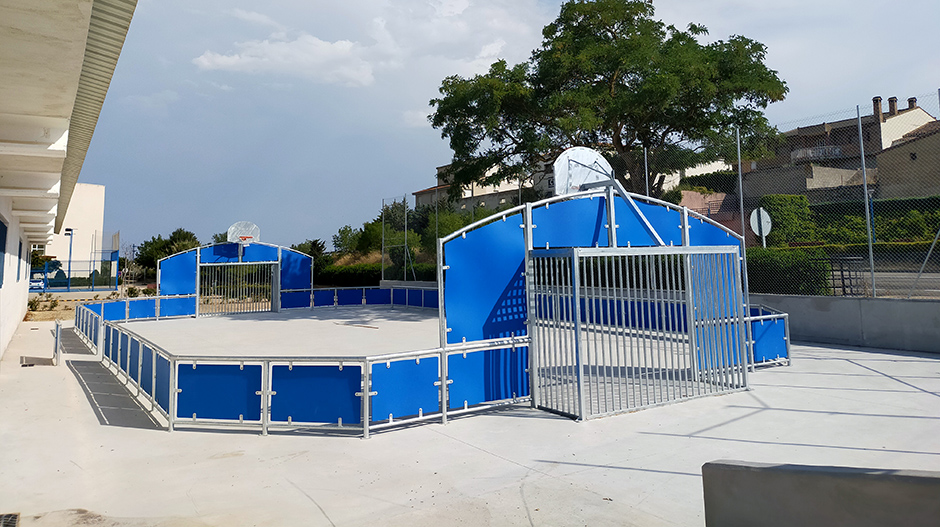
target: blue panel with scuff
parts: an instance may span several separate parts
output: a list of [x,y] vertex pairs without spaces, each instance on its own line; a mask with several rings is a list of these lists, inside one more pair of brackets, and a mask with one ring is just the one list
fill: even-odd
[[160,296],[173,295],[184,295],[195,294],[197,277],[197,258],[196,249],[172,256],[159,262],[160,276],[158,287]]
[[129,336],[123,332],[120,336],[119,365],[120,370],[127,372],[128,357],[129,349]]
[[756,321],[751,322],[752,339],[754,343],[753,347],[754,361],[757,364],[764,362],[788,358],[785,319],[781,318],[780,319]]
[[439,298],[437,290],[423,290],[423,307],[428,308],[432,308],[437,309],[439,305]]
[[155,398],[158,405],[165,412],[169,412],[170,382],[170,362],[159,354],[156,359],[156,375]]
[[132,300],[128,301],[129,307],[129,319],[133,319],[156,318],[156,299],[144,299],[142,300]]
[[444,244],[444,264],[449,267],[444,271],[444,307],[448,327],[447,342],[475,341],[512,334],[525,335],[525,287],[523,274],[525,249],[522,214],[513,214],[503,221],[499,219],[482,227],[466,233],[466,237],[457,237]]
[[305,308],[310,308],[311,298],[310,292],[304,291],[294,292],[281,293],[280,298],[280,306],[282,309]]
[[535,248],[584,247],[608,247],[606,198],[594,197],[557,202],[533,209],[533,243]]
[[149,395],[153,395],[153,351],[148,345],[142,345],[141,350],[141,373],[139,385],[143,391]]
[[139,382],[140,351],[140,343],[137,339],[130,340],[129,361],[129,368],[128,372],[130,376],[135,382]]
[[278,258],[278,247],[264,244],[251,244],[243,247],[242,260],[244,262],[277,262]]
[[189,298],[164,298],[160,300],[160,317],[187,316],[195,316],[196,300],[194,296]]
[[337,366],[295,366],[291,367],[287,366],[272,366],[272,390],[277,393],[271,398],[271,420],[277,422],[287,422],[289,418],[292,422],[313,423],[338,423],[341,418],[343,424],[361,424],[362,406],[361,397],[355,395],[361,391],[361,368],[357,366],[346,366],[341,369]]
[[335,305],[335,298],[336,290],[330,289],[325,290],[316,290],[313,292],[314,306],[318,307],[327,306],[331,306]]
[[407,305],[407,291],[403,289],[392,289],[392,305]]
[[106,321],[125,320],[126,316],[126,301],[117,301],[103,304],[103,316]]
[[510,348],[475,352],[448,356],[448,379],[454,381],[448,386],[449,398],[449,409],[455,409],[495,401],[527,396],[529,385],[527,372],[528,362],[528,349],[524,347],[514,350]]
[[261,396],[255,393],[261,390],[262,370],[261,365],[199,365],[181,364],[178,368],[178,385],[179,391],[176,417],[214,419],[258,421],[261,415]]
[[281,253],[280,276],[281,290],[302,289],[311,289],[311,274],[312,258],[307,255],[291,250],[284,248]]
[[200,248],[200,259],[202,263],[225,263],[238,262],[239,244],[235,243],[224,243]]
[[386,363],[381,362],[371,365],[372,390],[378,393],[371,399],[372,421],[386,421],[391,414],[395,419],[418,415],[420,410],[424,415],[440,411],[439,398],[439,387],[434,384],[440,380],[439,369],[439,361],[437,357],[426,357],[417,362],[414,358]]
[[351,305],[361,305],[363,301],[363,289],[339,289],[337,292],[337,304],[342,306]]
[[407,289],[407,305],[413,307],[423,307],[423,295],[422,290],[414,289]]
[[365,299],[367,305],[387,305],[391,303],[391,289],[365,289]]

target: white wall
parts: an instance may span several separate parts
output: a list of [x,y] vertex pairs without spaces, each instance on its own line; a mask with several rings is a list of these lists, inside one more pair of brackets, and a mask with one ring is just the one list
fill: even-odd
[[[77,183],[64,219],[62,232],[53,235],[52,240],[46,247],[45,255],[54,256],[63,264],[61,269],[66,270],[69,254],[70,237],[64,234],[65,228],[72,228],[74,232],[71,251],[72,259],[72,270],[81,275],[86,275],[92,272],[88,261],[98,257],[97,251],[101,246],[103,234],[105,195],[105,186],[81,183]],[[110,238],[106,242],[110,245]]]
[[[18,219],[11,214],[12,198],[0,198],[0,218],[7,227],[7,239],[1,264],[3,268],[3,281],[0,287],[0,357],[2,357],[19,323],[24,319],[27,309],[28,286],[29,280],[29,245],[23,236]],[[22,240],[23,245],[22,254],[23,260],[19,258],[19,245]]]
[[894,116],[886,116],[886,120],[882,125],[881,129],[882,141],[882,149],[889,148],[896,141],[906,134],[934,120],[935,119],[920,107]]

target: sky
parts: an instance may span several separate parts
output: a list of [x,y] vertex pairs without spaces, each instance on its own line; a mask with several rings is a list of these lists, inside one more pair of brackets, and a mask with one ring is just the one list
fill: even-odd
[[[270,0],[266,2],[203,0],[139,0],[79,181],[106,185],[105,231],[121,231],[122,245],[135,244],[182,227],[192,231],[205,243],[237,221],[248,220],[260,226],[262,241],[284,245],[320,238],[328,242],[343,224],[358,227],[377,216],[383,199],[394,199],[434,185],[436,168],[451,161],[448,143],[428,123],[429,105],[445,76],[483,74],[496,59],[523,62],[541,42],[541,29],[558,15],[560,0]],[[655,2],[656,17],[683,29],[692,21],[710,29],[705,42],[742,34],[768,46],[766,62],[790,87],[786,100],[768,107],[768,118],[784,128],[847,117],[857,104],[870,115],[872,96],[898,96],[902,108],[913,95],[936,116],[940,69],[935,36],[940,18],[940,1],[906,0],[891,3],[869,0],[847,0],[767,2],[762,0],[666,0]]]

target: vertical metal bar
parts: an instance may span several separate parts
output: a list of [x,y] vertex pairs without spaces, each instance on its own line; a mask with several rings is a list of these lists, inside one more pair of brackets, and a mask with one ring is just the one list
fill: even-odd
[[[178,387],[177,384],[177,364],[175,358],[170,361],[170,371],[169,388],[168,431],[173,432],[177,410]],[[156,392],[156,386],[154,390]]]
[[437,263],[438,304],[439,318],[439,347],[443,349],[447,348],[447,328],[444,289],[445,279],[444,252],[442,239],[438,238],[436,243],[437,249],[436,259]]
[[[363,427],[363,439],[369,439],[370,435],[370,425],[371,415],[370,410],[371,388],[371,365],[367,358],[362,363],[362,378],[361,399],[361,404],[362,418],[361,422]],[[383,211],[384,214],[384,206]]]
[[865,211],[865,216],[870,269],[872,288],[872,297],[877,297],[876,289],[873,253],[872,219],[869,204],[869,198],[867,178],[867,173],[865,157],[864,140],[860,112],[860,108],[857,104],[857,122],[863,180],[863,190],[864,194],[863,199]]
[[701,387],[699,359],[697,337],[697,329],[695,309],[695,293],[693,278],[693,262],[692,255],[687,254],[683,256],[686,309],[686,319],[688,346],[688,352],[690,357],[691,367],[689,374],[693,390],[689,395],[697,395],[702,393]]
[[196,248],[196,267],[195,290],[195,308],[194,313],[197,318],[200,316],[200,306],[201,286],[202,270],[203,268],[201,264],[201,248]]
[[[736,137],[737,152],[738,162],[738,185],[739,205],[739,209],[741,228],[741,233],[742,239],[746,234],[745,228],[746,228],[744,208],[743,174],[740,141],[740,131],[739,127],[735,127]],[[742,247],[745,245],[742,240]]]
[[[536,298],[536,288],[538,283],[535,279],[535,271],[531,253],[533,248],[531,208],[531,204],[527,203],[522,215],[525,249],[524,263],[526,286],[527,314],[527,333],[530,337],[529,351],[528,358],[530,403],[533,408],[537,408],[540,402],[541,395],[537,375],[540,361],[538,356],[541,343],[540,336],[537,331],[533,331],[532,322],[532,311],[535,306]],[[438,254],[438,268],[441,268],[440,254]],[[435,217],[437,222],[437,205],[435,205]],[[521,178],[520,180],[520,204],[521,200]],[[443,306],[443,301],[438,303]],[[444,284],[441,280],[438,284]]]
[[270,417],[270,398],[272,395],[272,391],[270,379],[270,361],[266,360],[262,362],[261,397],[261,416],[262,436],[268,435],[268,429]]
[[630,404],[629,393],[629,363],[627,359],[627,332],[629,325],[629,312],[625,300],[625,293],[628,291],[624,273],[627,256],[618,256],[615,261],[614,270],[616,274],[617,283],[616,296],[618,300],[620,318],[620,322],[617,335],[615,340],[617,349],[619,381],[619,405],[621,410],[628,408]]
[[571,271],[573,306],[574,336],[575,344],[574,349],[577,372],[578,394],[578,403],[579,419],[583,421],[587,418],[585,407],[585,399],[583,373],[584,359],[581,338],[580,298],[581,294],[580,289],[580,252],[576,248],[571,250]]
[[448,371],[447,354],[446,350],[442,348],[440,352],[440,379],[441,383],[440,388],[441,413],[442,419],[442,424],[446,425],[448,421],[449,393],[448,386]]
[[622,409],[616,403],[615,388],[617,376],[614,364],[616,355],[614,344],[614,333],[616,326],[617,315],[614,297],[616,290],[613,284],[612,267],[618,257],[611,256],[604,259],[604,267],[606,279],[604,299],[607,316],[606,327],[606,348],[607,352],[605,356],[605,379],[607,383],[605,394],[608,402],[607,411],[618,411]]

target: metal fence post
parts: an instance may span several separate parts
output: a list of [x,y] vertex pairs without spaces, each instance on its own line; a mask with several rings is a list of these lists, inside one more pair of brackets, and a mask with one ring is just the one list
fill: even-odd
[[576,370],[576,376],[578,391],[579,420],[583,421],[587,419],[585,411],[585,399],[583,375],[583,368],[584,360],[581,339],[580,281],[580,254],[579,249],[575,248],[570,251],[571,264],[572,296],[572,320],[574,331],[574,345]]
[[869,205],[869,199],[864,144],[864,139],[860,114],[860,108],[857,104],[856,108],[857,112],[857,122],[860,150],[860,155],[862,168],[865,216],[866,228],[872,288],[872,297],[877,297],[876,290],[875,275],[873,255],[873,238],[871,218],[871,211]]
[[179,391],[177,384],[177,364],[175,359],[169,360],[170,366],[169,392],[168,411],[168,432],[173,432],[176,417],[177,401]]

